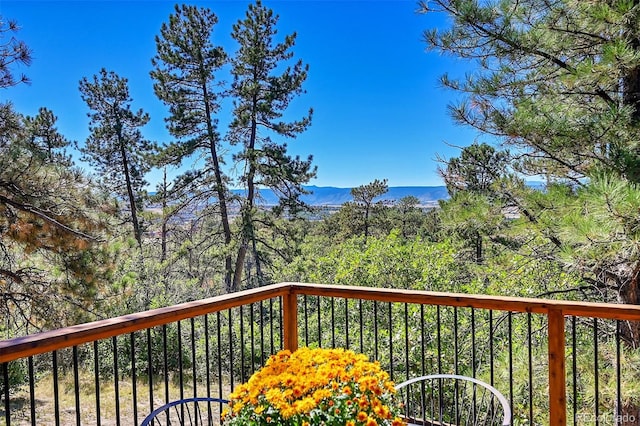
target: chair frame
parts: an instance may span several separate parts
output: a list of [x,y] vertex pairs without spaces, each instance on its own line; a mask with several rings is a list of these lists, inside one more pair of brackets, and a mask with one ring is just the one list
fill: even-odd
[[510,426],[511,424],[512,411],[509,403],[505,396],[493,386],[481,380],[472,377],[454,374],[432,374],[430,375],[420,376],[405,381],[395,386],[396,392],[414,383],[435,380],[450,379],[471,382],[491,392],[492,396],[496,398],[504,410],[504,416],[502,422],[502,426]]
[[[140,426],[152,426],[154,422],[160,414],[166,412],[172,408],[184,404],[195,403],[195,407],[200,402],[228,404],[229,401],[221,398],[205,397],[191,397],[172,401],[161,406],[155,409],[149,414],[144,419]],[[198,415],[198,409],[193,413],[194,417]],[[191,416],[191,413],[188,414]]]

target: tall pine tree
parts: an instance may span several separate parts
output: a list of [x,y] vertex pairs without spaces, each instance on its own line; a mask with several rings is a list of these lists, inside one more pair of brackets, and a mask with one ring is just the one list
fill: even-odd
[[[292,100],[304,92],[303,85],[307,77],[308,67],[300,59],[291,65],[296,34],[286,35],[281,43],[276,42],[278,16],[259,1],[249,5],[245,18],[234,25],[232,36],[239,44],[239,49],[231,60],[233,81],[230,93],[234,103],[233,119],[228,136],[231,143],[240,147],[240,151],[234,159],[242,164],[240,183],[246,191],[241,203],[239,248],[236,256],[233,289],[240,289],[246,259],[249,251],[253,252],[253,260],[260,285],[264,279],[261,269],[262,258],[259,248],[260,240],[256,227],[257,215],[256,202],[261,187],[270,188],[280,197],[280,204],[272,211],[277,215],[285,213],[290,217],[295,216],[304,206],[299,197],[305,193],[302,185],[310,180],[315,174],[311,156],[305,159],[288,155],[286,143],[273,139],[278,138],[293,138],[305,131],[311,122],[312,109],[299,120],[285,121],[284,115]],[[261,220],[273,228],[276,222],[264,216]]]
[[141,198],[144,194],[144,175],[150,168],[148,158],[154,151],[154,145],[143,137],[140,130],[149,120],[149,115],[140,110],[132,111],[127,79],[102,69],[92,80],[84,78],[80,81],[80,92],[90,111],[88,115],[90,119],[90,134],[84,146],[80,148],[84,160],[94,166],[108,189],[119,196],[124,196],[127,200],[133,226],[134,235],[140,247],[142,243],[142,228],[138,215],[143,207]]
[[174,14],[169,17],[169,22],[162,25],[160,35],[156,36],[156,56],[152,59],[153,69],[151,76],[154,80],[154,89],[157,97],[169,107],[170,114],[166,121],[169,132],[179,140],[164,149],[163,157],[166,164],[180,164],[187,158],[202,156],[206,160],[200,169],[192,170],[179,177],[172,187],[173,193],[166,196],[177,198],[188,192],[190,202],[205,205],[212,199],[216,200],[221,232],[225,247],[225,284],[228,291],[232,290],[233,263],[231,255],[232,233],[230,222],[228,180],[224,173],[221,140],[217,127],[218,122],[216,115],[219,111],[220,88],[215,75],[226,62],[226,54],[222,48],[212,43],[213,31],[218,19],[211,10],[194,6],[176,5]]

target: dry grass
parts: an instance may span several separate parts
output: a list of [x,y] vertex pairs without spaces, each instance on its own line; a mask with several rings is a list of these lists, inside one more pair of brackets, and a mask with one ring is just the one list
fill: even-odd
[[[137,400],[134,407],[133,396],[133,383],[129,381],[118,381],[120,426],[135,426],[134,410],[137,410],[137,423],[139,424],[150,411],[148,383],[139,381],[136,384]],[[40,379],[35,386],[35,401],[36,419],[35,424],[44,426],[55,425],[55,414],[54,385],[52,376],[47,376]],[[81,373],[79,382],[80,392],[80,420],[82,425],[98,425],[97,417],[96,396],[93,375],[89,373]],[[58,396],[60,424],[64,426],[76,424],[76,417],[74,384],[73,375],[66,375],[58,378]],[[100,385],[100,425],[107,426],[117,426],[116,413],[115,384],[111,381]],[[16,392],[11,398],[11,425],[32,425],[31,420],[29,391],[27,387]],[[165,386],[164,382],[153,383],[154,409],[165,403]],[[169,400],[179,399],[180,392],[176,384],[169,381]],[[4,402],[0,408],[0,426],[6,426]],[[189,397],[193,396],[193,387],[185,385],[184,396]],[[198,396],[206,396],[206,386],[198,384]],[[212,396],[216,396],[218,387],[217,383],[212,385]],[[228,386],[225,386],[225,394],[229,392]]]

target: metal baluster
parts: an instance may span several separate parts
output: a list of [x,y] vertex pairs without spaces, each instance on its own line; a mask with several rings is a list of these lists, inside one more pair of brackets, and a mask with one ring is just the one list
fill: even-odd
[[2,363],[3,377],[4,388],[3,390],[4,394],[5,412],[5,418],[6,426],[10,426],[11,422],[10,413],[11,412],[10,407],[9,388],[9,384],[8,363]]
[[[30,408],[31,422],[32,426],[36,426],[35,395],[35,380],[34,365],[33,356],[28,357],[29,381]],[[97,418],[99,422],[99,410]]]
[[132,399],[133,410],[134,422],[136,424],[138,423],[137,416],[137,383],[136,364],[135,357],[136,359],[135,350],[135,333],[130,333],[130,342],[131,348],[130,352],[131,360]]
[[77,346],[73,346],[72,351],[73,374],[74,378],[74,391],[76,418],[76,424],[79,426],[81,423],[80,400],[79,376],[78,359],[78,350]]

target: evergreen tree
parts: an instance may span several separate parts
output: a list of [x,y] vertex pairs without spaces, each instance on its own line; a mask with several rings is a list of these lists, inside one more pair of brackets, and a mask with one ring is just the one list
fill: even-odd
[[[637,142],[640,138],[640,1],[572,1],[551,2],[540,0],[485,2],[474,0],[432,0],[422,2],[423,12],[443,11],[453,19],[450,29],[425,31],[425,39],[431,49],[471,60],[476,69],[461,81],[443,77],[444,85],[466,94],[465,101],[451,107],[454,119],[498,138],[515,149],[520,158],[511,165],[527,175],[544,175],[550,184],[545,192],[531,192],[517,199],[520,211],[529,221],[529,228],[535,230],[549,242],[532,249],[537,256],[554,258],[581,275],[592,287],[592,296],[602,300],[640,304],[640,260],[637,212],[640,196],[640,152]],[[640,343],[640,328],[630,323],[622,327],[622,337],[637,347]]]
[[84,77],[80,82],[80,89],[82,96],[90,110],[90,134],[84,146],[80,148],[83,155],[82,159],[89,162],[95,168],[110,191],[127,199],[136,240],[140,247],[142,243],[142,229],[138,216],[143,207],[141,198],[146,184],[144,176],[150,167],[147,157],[154,152],[154,145],[143,137],[140,130],[149,120],[149,116],[141,110],[132,111],[127,79],[120,77],[116,74],[102,69],[99,76],[95,75],[91,81]]
[[485,255],[483,246],[485,235],[490,237],[505,224],[506,209],[512,207],[511,202],[515,197],[506,189],[511,187],[505,184],[509,181],[517,182],[517,178],[509,176],[508,163],[510,154],[506,151],[497,151],[491,146],[485,143],[479,144],[475,143],[467,147],[463,148],[460,156],[449,159],[444,168],[439,168],[439,172],[445,182],[450,199],[440,201],[442,225],[445,231],[457,235],[469,244],[473,249],[475,263],[482,263]]
[[34,117],[25,116],[25,128],[30,137],[30,141],[34,148],[42,152],[48,162],[54,162],[63,163],[69,166],[73,164],[71,157],[67,155],[64,149],[72,143],[57,131],[56,124],[57,118],[51,110],[43,107],[39,109],[38,114]]
[[[271,138],[293,138],[307,129],[311,122],[312,109],[306,116],[294,121],[283,121],[283,116],[293,98],[305,92],[302,86],[307,77],[308,67],[300,59],[291,66],[286,66],[292,59],[296,33],[288,35],[279,44],[274,40],[278,16],[259,1],[249,5],[245,19],[234,24],[232,36],[239,44],[239,49],[231,60],[233,80],[230,92],[234,102],[233,120],[228,137],[231,143],[242,147],[234,159],[242,164],[240,182],[246,190],[241,203],[239,248],[236,256],[233,289],[240,289],[247,252],[251,249],[259,282],[264,281],[261,266],[262,259],[258,247],[260,241],[256,228],[259,214],[256,209],[259,187],[271,188],[280,198],[279,205],[272,211],[276,216],[284,212],[292,218],[305,207],[299,197],[306,192],[301,186],[315,176],[311,155],[305,160],[287,155],[287,145]],[[263,214],[259,220],[273,228],[277,223]]]
[[[0,104],[0,254],[0,316],[5,320],[0,326],[9,337],[29,329],[77,323],[94,303],[99,284],[111,272],[112,262],[103,243],[105,234],[109,228],[105,216],[105,204],[89,180],[81,172],[70,168],[70,162],[63,151],[68,142],[55,129],[55,115],[44,108],[34,119],[23,116],[15,111],[10,103]],[[31,64],[30,50],[25,43],[12,36],[18,29],[17,23],[0,18],[0,88],[6,88],[28,81],[26,76],[14,77],[13,70],[15,66]]]
[[388,187],[386,178],[382,181],[375,179],[374,181],[368,184],[357,187],[351,189],[351,194],[354,200],[354,204],[361,212],[365,242],[370,234],[372,215],[383,206],[380,201],[374,203],[374,199],[388,192]]
[[501,178],[506,175],[509,158],[509,153],[506,151],[497,151],[491,146],[485,143],[479,144],[475,143],[463,149],[460,156],[449,159],[446,163],[445,168],[439,168],[439,172],[445,183],[450,196],[454,196],[458,191],[470,191],[479,194],[485,194],[496,193],[495,183]]
[[523,153],[522,171],[532,174],[542,174],[579,183],[582,179],[599,170],[608,170],[635,182],[639,179],[636,129],[640,111],[640,83],[637,76],[640,69],[638,1],[588,2],[574,1],[552,2],[540,0],[485,2],[474,0],[436,0],[422,3],[422,11],[444,11],[453,18],[452,28],[442,31],[435,29],[424,32],[429,48],[470,60],[478,69],[463,81],[450,79],[446,74],[442,79],[444,85],[467,94],[467,99],[451,108],[454,118],[459,122],[500,137]]
[[[3,317],[10,321],[13,331],[27,324],[38,328],[55,325],[77,323],[96,301],[100,283],[110,274],[112,267],[110,256],[104,243],[109,217],[108,205],[85,176],[80,171],[72,169],[65,163],[51,162],[39,147],[33,144],[33,135],[26,119],[6,105],[0,108],[0,120],[3,124],[0,141],[0,260],[0,309]],[[59,153],[53,150],[53,158],[57,158]]]
[[28,83],[29,79],[22,73],[17,80],[12,69],[17,65],[30,65],[31,61],[31,51],[24,41],[19,40],[12,35],[20,29],[15,21],[7,20],[0,15],[0,88],[7,88],[22,83]]
[[426,220],[426,215],[420,206],[420,200],[414,196],[405,196],[398,201],[389,211],[390,215],[389,221],[390,227],[388,228],[389,232],[393,229],[398,229],[402,237],[406,239],[415,237],[420,234],[420,230]]
[[173,199],[179,199],[188,194],[189,203],[205,213],[209,211],[206,207],[211,199],[215,199],[224,247],[225,268],[224,279],[227,290],[232,290],[233,264],[231,255],[232,233],[230,224],[228,179],[223,170],[222,148],[215,115],[219,110],[219,90],[215,75],[227,60],[224,50],[211,42],[213,31],[218,19],[211,10],[194,6],[176,5],[174,14],[169,17],[169,22],[162,25],[160,35],[156,36],[156,56],[152,59],[153,69],[151,76],[154,80],[155,95],[168,106],[170,114],[166,119],[168,131],[179,140],[166,147],[163,154],[165,164],[179,165],[186,159],[196,155],[203,156],[206,160],[201,169],[189,171],[178,178],[167,195]]

